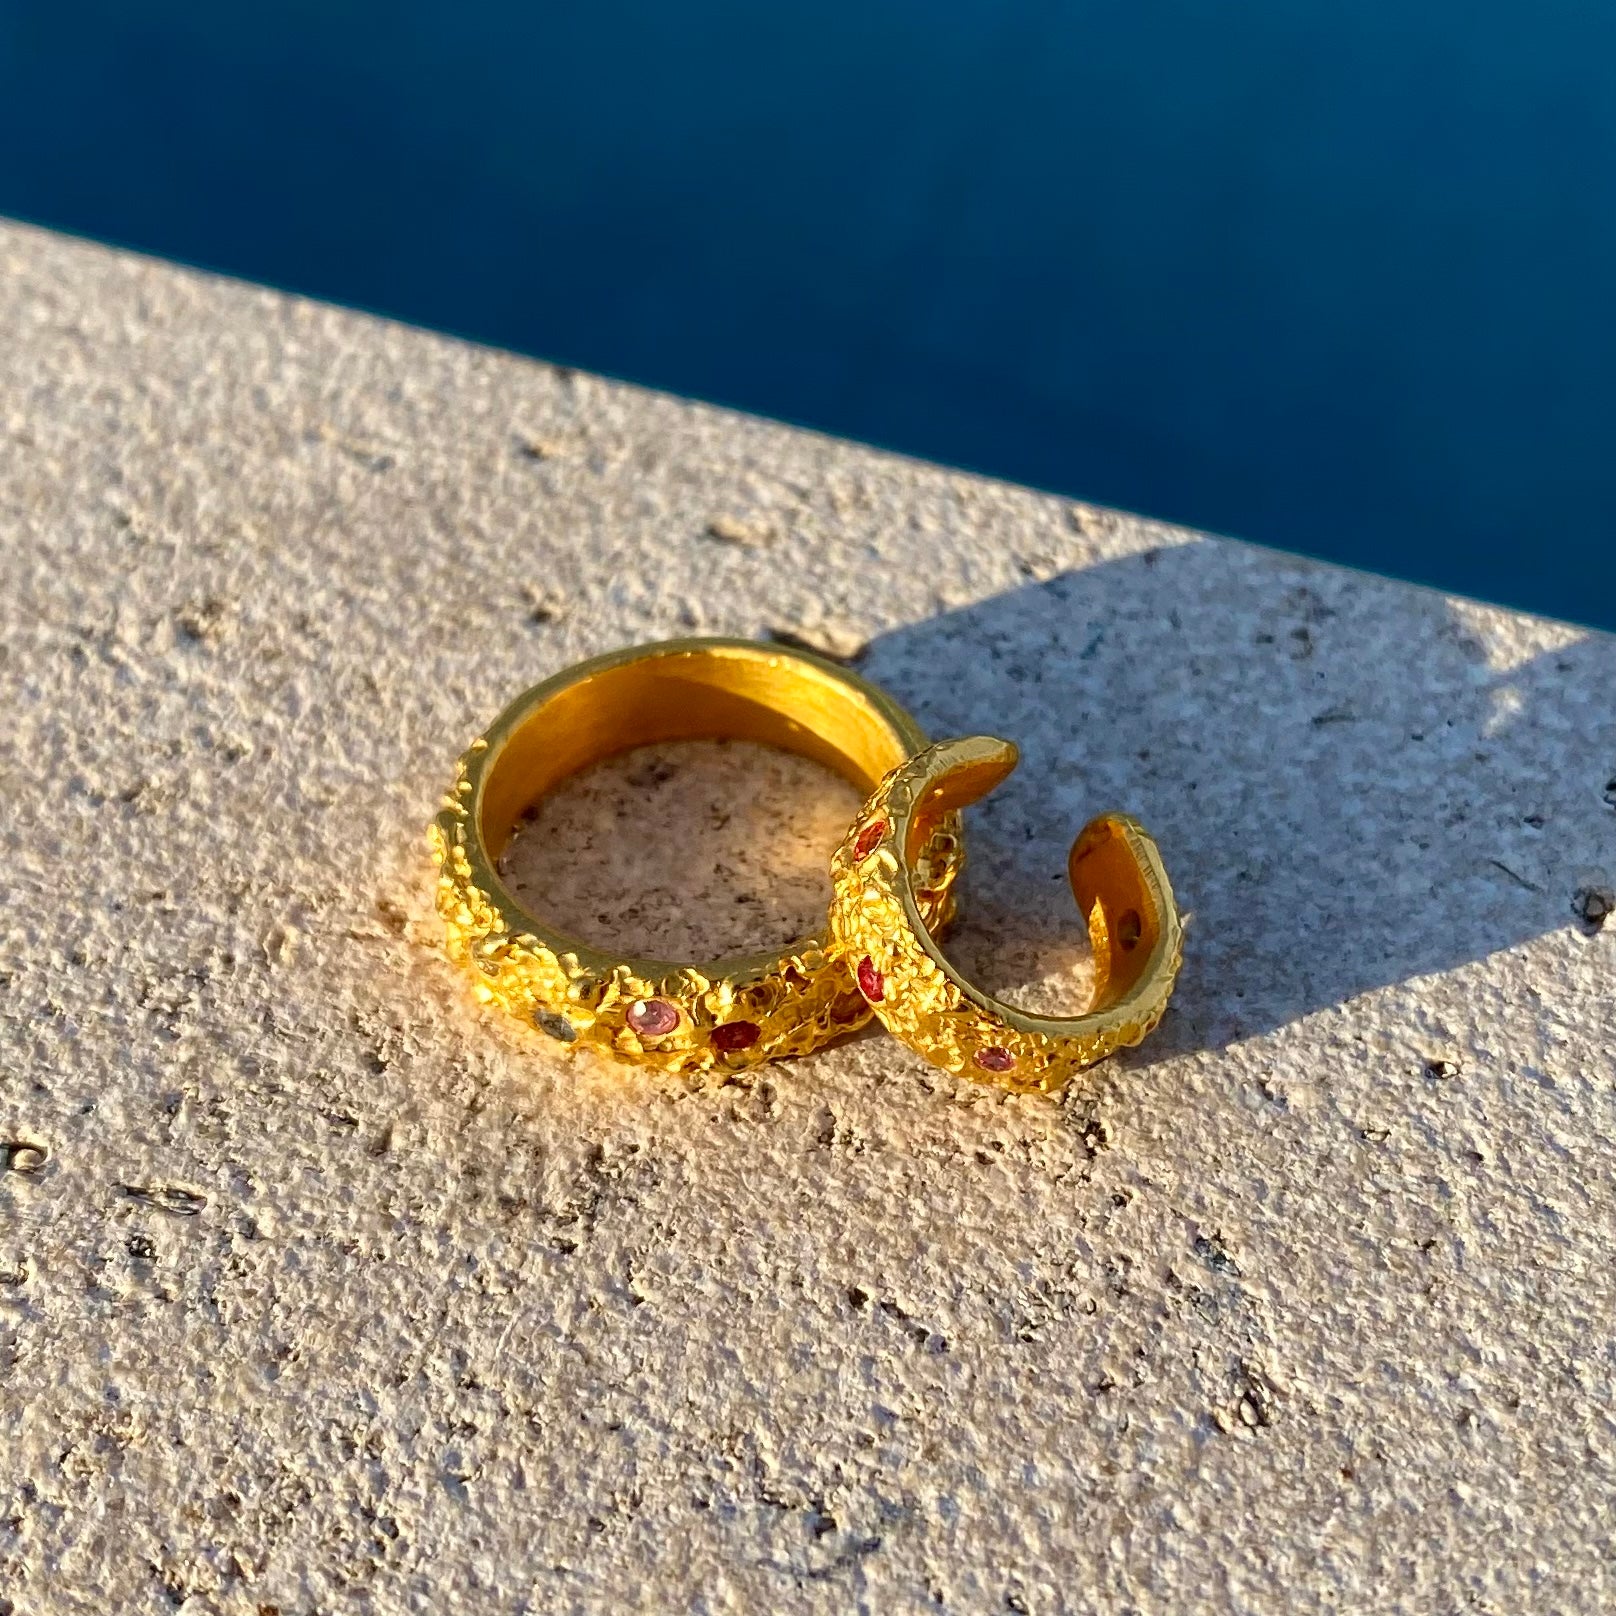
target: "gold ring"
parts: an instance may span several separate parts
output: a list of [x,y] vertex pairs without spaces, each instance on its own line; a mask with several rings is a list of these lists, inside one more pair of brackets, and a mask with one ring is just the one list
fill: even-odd
[[[596,1047],[670,1071],[728,1070],[814,1049],[868,1020],[871,1011],[846,967],[831,954],[828,931],[785,948],[705,962],[678,962],[613,955],[555,929],[517,903],[498,875],[497,862],[522,814],[562,780],[597,761],[644,744],[687,739],[740,738],[765,743],[820,761],[866,792],[927,742],[915,721],[883,691],[847,670],[796,649],[737,640],[689,639],[631,648],[586,661],[533,688],[510,704],[461,758],[456,778],[428,834],[439,869],[437,898],[450,956],[470,970],[478,998],[515,1014],[565,1045]],[[928,926],[942,926],[953,916],[952,888],[963,858],[957,814],[934,816],[916,858],[926,875],[913,903]]]
[[862,993],[888,1031],[936,1066],[1024,1089],[1057,1090],[1075,1073],[1126,1045],[1136,1045],[1157,1025],[1165,1009],[1182,960],[1182,925],[1155,842],[1134,819],[1117,813],[1093,819],[1077,837],[1067,861],[1071,886],[1087,922],[1092,946],[1095,987],[1091,1008],[1075,1018],[1042,1016],[1022,1011],[972,986],[943,957],[916,887],[916,856],[936,825],[991,791],[1014,769],[1019,754],[1013,743],[978,735],[939,743],[897,767],[871,796],[833,857],[831,923],[836,951],[851,969]]

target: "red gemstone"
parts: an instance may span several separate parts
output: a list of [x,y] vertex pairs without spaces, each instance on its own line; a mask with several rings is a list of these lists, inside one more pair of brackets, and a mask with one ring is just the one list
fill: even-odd
[[855,861],[862,860],[872,852],[886,831],[885,822],[877,820],[867,825],[855,841],[853,849],[853,857]]
[[677,1009],[668,1001],[660,999],[635,1001],[628,1009],[626,1019],[630,1028],[641,1037],[659,1037],[671,1032],[679,1025],[679,1015]]
[[874,964],[870,957],[866,956],[860,960],[856,970],[858,986],[865,999],[875,1003],[884,999],[884,975]]
[[736,1021],[716,1027],[711,1034],[711,1045],[722,1053],[738,1052],[747,1049],[757,1042],[762,1032],[757,1024],[747,1021]]
[[1015,1057],[1006,1049],[1001,1046],[989,1046],[977,1051],[973,1057],[975,1064],[984,1070],[997,1073],[1009,1072],[1015,1065]]

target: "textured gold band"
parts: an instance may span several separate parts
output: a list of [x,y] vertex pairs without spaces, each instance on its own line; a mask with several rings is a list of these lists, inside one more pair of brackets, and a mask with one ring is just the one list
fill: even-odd
[[1069,873],[1074,895],[1088,922],[1096,986],[1091,1010],[1073,1018],[1027,1014],[967,983],[942,956],[917,891],[916,855],[938,823],[991,791],[1015,768],[1018,752],[1010,742],[979,736],[939,743],[898,767],[872,795],[832,859],[834,943],[884,1027],[936,1066],[1024,1089],[1056,1090],[1078,1071],[1123,1046],[1137,1044],[1157,1025],[1166,1007],[1182,959],[1182,926],[1155,843],[1137,822],[1124,815],[1105,815],[1087,824],[1070,851]]
[[[668,1070],[736,1069],[778,1056],[804,1053],[865,1022],[871,1013],[847,969],[828,950],[828,933],[798,941],[786,949],[696,963],[616,956],[563,934],[520,906],[499,878],[497,862],[522,814],[561,780],[602,759],[643,744],[682,739],[741,738],[766,743],[819,760],[867,792],[927,741],[913,719],[884,692],[843,668],[794,649],[739,640],[693,639],[636,647],[581,663],[518,697],[467,751],[429,836],[439,867],[437,898],[451,956],[471,971],[478,998],[508,1010],[566,1045],[588,1045]],[[952,913],[952,887],[962,859],[957,814],[935,815],[917,855],[927,874],[915,908],[929,926],[945,925]]]

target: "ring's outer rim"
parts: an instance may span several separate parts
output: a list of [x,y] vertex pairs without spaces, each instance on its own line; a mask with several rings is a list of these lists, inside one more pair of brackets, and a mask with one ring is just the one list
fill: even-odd
[[821,931],[778,948],[748,951],[708,960],[683,961],[613,953],[574,936],[524,907],[507,888],[486,848],[480,827],[485,787],[507,742],[534,710],[563,690],[616,667],[647,660],[692,655],[717,655],[770,663],[795,663],[849,687],[880,714],[912,757],[930,743],[917,721],[890,694],[847,667],[799,648],[735,637],[686,637],[622,648],[581,661],[532,686],[507,703],[480,737],[485,746],[468,755],[466,775],[472,786],[467,823],[474,836],[465,846],[474,879],[502,914],[513,936],[528,932],[544,936],[553,948],[574,954],[583,967],[598,971],[625,964],[636,976],[660,985],[694,972],[710,978],[752,978],[778,969],[781,959],[827,948],[828,923]]

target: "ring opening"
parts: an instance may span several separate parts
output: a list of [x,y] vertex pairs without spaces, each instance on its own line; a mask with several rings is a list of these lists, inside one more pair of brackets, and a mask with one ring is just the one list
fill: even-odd
[[923,741],[901,710],[880,700],[872,690],[830,668],[793,653],[742,643],[724,642],[702,646],[644,650],[599,660],[534,691],[507,710],[488,735],[490,749],[477,806],[481,836],[489,858],[498,860],[522,814],[564,779],[601,760],[652,742],[733,738],[769,744],[819,761],[867,793]]
[[1161,934],[1161,919],[1141,862],[1130,844],[1126,828],[1114,818],[1102,817],[1088,824],[1074,843],[1069,860],[1069,876],[1076,903],[1088,921],[1095,962],[1095,1010],[1107,1008],[1125,996],[1154,965]]

